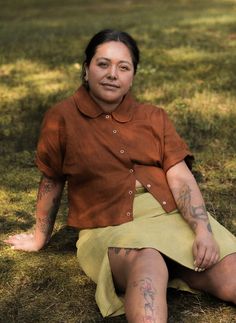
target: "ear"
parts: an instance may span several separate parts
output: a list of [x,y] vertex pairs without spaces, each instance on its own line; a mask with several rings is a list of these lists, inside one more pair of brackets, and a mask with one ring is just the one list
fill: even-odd
[[85,76],[84,77],[85,81],[88,81],[88,67],[86,63],[84,64]]

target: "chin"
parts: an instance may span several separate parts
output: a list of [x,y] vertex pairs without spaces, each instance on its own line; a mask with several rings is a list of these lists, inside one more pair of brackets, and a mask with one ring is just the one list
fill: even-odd
[[113,104],[119,102],[121,102],[123,97],[124,96],[118,96],[109,95],[105,96],[101,96],[100,99],[105,102]]

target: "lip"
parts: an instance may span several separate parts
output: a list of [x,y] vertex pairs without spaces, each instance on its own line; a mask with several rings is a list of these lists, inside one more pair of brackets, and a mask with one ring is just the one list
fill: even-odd
[[110,88],[120,88],[120,86],[116,84],[111,83],[107,83],[105,82],[100,84],[102,85],[102,86]]

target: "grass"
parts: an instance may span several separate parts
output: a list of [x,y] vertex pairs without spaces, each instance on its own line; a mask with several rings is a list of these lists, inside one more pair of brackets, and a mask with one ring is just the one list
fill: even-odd
[[[143,1],[122,0],[118,1],[70,0],[42,0],[0,1],[0,37],[1,41],[0,54],[0,178],[0,227],[1,241],[10,234],[30,230],[34,223],[34,208],[38,183],[40,175],[34,165],[34,155],[41,121],[44,113],[52,104],[73,93],[80,83],[79,77],[84,46],[93,34],[103,28],[112,27],[128,31],[137,39],[142,53],[142,61],[135,81],[134,92],[139,100],[152,102],[165,108],[175,122],[178,130],[189,144],[196,157],[194,172],[206,200],[208,208],[215,217],[236,235],[236,111],[236,5],[234,0],[176,0]],[[75,245],[77,231],[66,227],[66,200],[64,196],[55,227],[53,238],[49,245],[39,253],[14,252],[0,241],[0,322],[6,323],[53,322],[125,322],[125,317],[102,319],[94,300],[95,286],[81,271],[77,263]],[[169,312],[169,322],[177,323],[202,322],[226,323],[235,322],[235,308],[208,295],[190,295],[172,290],[168,291]]]

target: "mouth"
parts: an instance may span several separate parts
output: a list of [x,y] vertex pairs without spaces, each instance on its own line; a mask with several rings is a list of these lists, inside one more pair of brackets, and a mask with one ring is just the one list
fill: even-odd
[[116,89],[120,88],[120,86],[116,84],[110,83],[104,82],[106,83],[101,83],[102,87],[103,85],[104,87],[110,89],[108,88],[112,89]]

